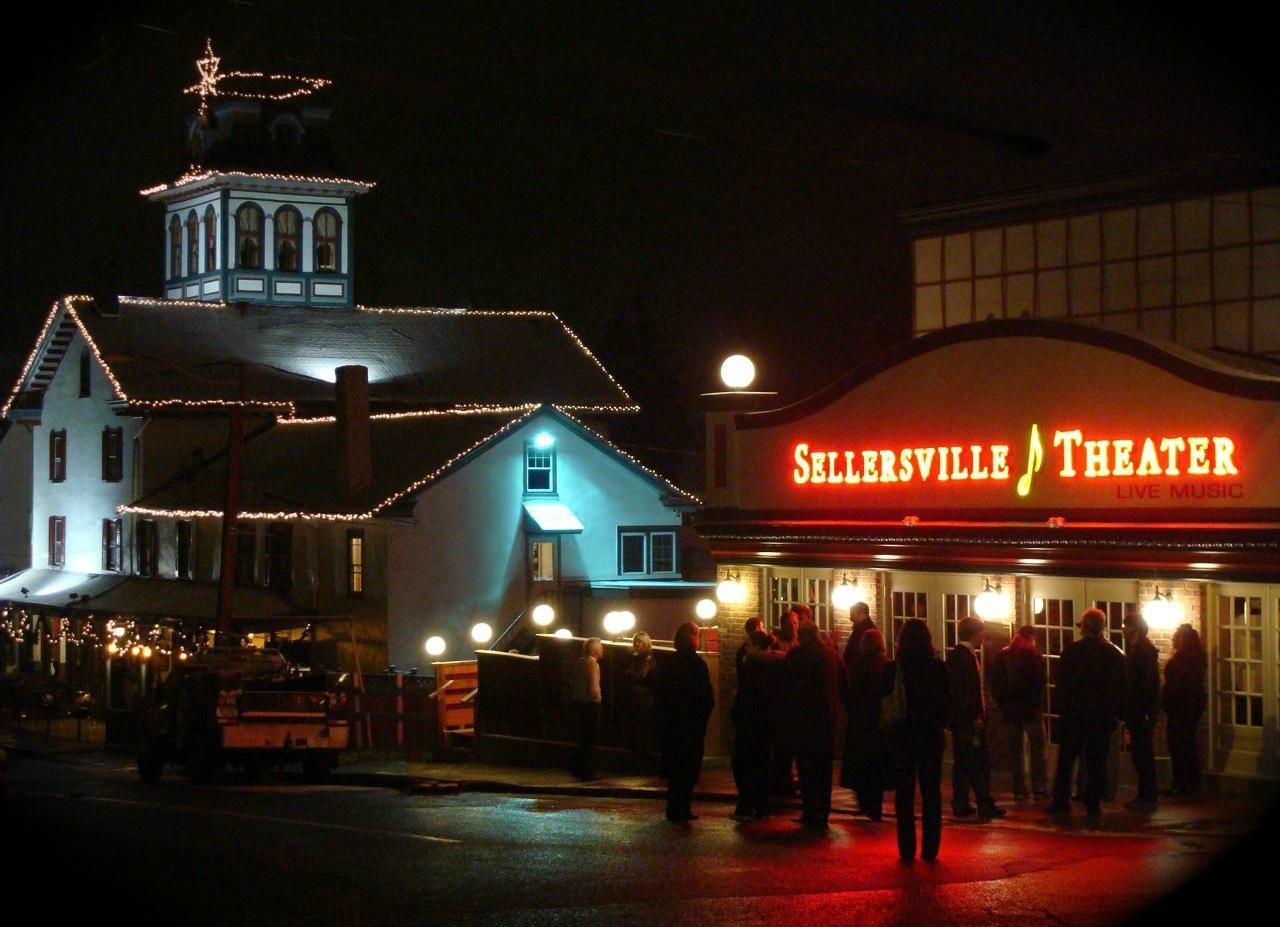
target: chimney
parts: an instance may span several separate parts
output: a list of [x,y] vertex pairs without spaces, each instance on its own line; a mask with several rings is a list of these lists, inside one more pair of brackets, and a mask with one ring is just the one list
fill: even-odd
[[349,365],[336,368],[336,419],[341,467],[341,487],[349,494],[357,493],[371,486],[372,474],[367,366]]

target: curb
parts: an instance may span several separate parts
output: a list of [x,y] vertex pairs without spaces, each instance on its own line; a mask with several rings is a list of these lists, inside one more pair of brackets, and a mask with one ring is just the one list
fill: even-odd
[[[538,785],[488,779],[453,779],[445,780],[402,773],[378,772],[334,772],[328,778],[331,783],[376,787],[394,788],[427,794],[443,794],[447,792],[464,792],[575,797],[596,797],[630,799],[666,799],[666,790],[661,788],[576,784]],[[717,792],[700,793],[695,790],[694,799],[702,802],[736,803],[736,796]]]

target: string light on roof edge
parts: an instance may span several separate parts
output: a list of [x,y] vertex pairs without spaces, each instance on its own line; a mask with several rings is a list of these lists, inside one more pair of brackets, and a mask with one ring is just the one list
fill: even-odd
[[[237,518],[247,521],[293,521],[348,522],[370,520],[397,501],[417,491],[448,471],[458,462],[483,446],[509,432],[527,421],[544,406],[540,405],[530,409],[452,457],[427,475],[388,497],[368,511],[360,513],[278,512],[241,512]],[[559,406],[551,405],[553,409],[573,422],[611,450],[660,482],[676,494],[700,505],[699,498],[681,489],[622,450]],[[181,519],[208,519],[221,518],[223,513],[218,509],[195,510],[173,510],[123,505],[116,508],[118,514]]]

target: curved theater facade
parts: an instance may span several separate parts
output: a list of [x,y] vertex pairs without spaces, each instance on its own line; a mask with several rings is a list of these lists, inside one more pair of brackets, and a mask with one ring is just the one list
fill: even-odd
[[1167,659],[1171,633],[1184,620],[1198,627],[1210,650],[1209,769],[1230,776],[1280,775],[1275,729],[1280,721],[1280,388],[1280,376],[1248,372],[1181,349],[1095,328],[1038,320],[1009,320],[945,329],[864,364],[806,400],[772,411],[708,415],[708,507],[699,524],[724,577],[742,582],[745,602],[723,608],[721,623],[730,655],[744,618],[758,612],[772,622],[793,603],[808,602],[822,627],[840,638],[848,615],[831,604],[837,586],[851,585],[839,599],[862,599],[893,645],[896,628],[909,617],[926,617],[938,645],[953,646],[955,622],[972,613],[986,619],[993,644],[1021,624],[1033,624],[1050,671],[1049,724],[1056,734],[1052,684],[1056,658],[1071,640],[1079,612],[1096,605],[1107,612],[1116,644],[1126,610],[1154,616],[1152,636]]

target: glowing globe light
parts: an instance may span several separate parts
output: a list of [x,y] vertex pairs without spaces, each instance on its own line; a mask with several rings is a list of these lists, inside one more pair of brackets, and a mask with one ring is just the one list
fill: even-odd
[[1043,597],[1039,596],[1034,596],[1032,602],[1032,610],[1035,615],[1039,615],[1043,614],[1045,606],[1045,601]]
[[471,638],[475,643],[481,645],[486,644],[493,638],[493,631],[491,626],[485,622],[478,622],[472,628],[470,634]]
[[716,588],[716,598],[720,603],[730,605],[743,603],[746,598],[746,587],[738,580],[731,577],[720,582]]
[[621,611],[609,611],[604,617],[602,623],[603,628],[606,633],[611,636],[616,636],[622,634],[625,629]]
[[534,624],[540,627],[546,627],[551,625],[555,619],[555,611],[553,607],[546,603],[541,603],[532,610],[531,617]]
[[152,649],[148,646],[143,646],[141,652],[141,654],[144,659],[150,659],[152,655]]
[[722,382],[730,389],[739,390],[748,388],[754,381],[756,372],[754,363],[746,355],[736,354],[728,357],[723,361],[719,371]]
[[618,619],[621,629],[621,633],[626,633],[633,630],[636,625],[636,616],[629,610],[622,610],[617,613]]
[[108,645],[106,649],[109,654],[114,655],[119,652],[119,647],[115,641],[111,641]]
[[178,654],[179,661],[184,661],[184,662],[188,659],[189,655],[184,651]]
[[994,621],[1006,619],[1008,613],[1007,602],[1001,594],[988,586],[974,598],[972,605],[975,615],[985,621]]
[[848,611],[857,603],[864,600],[857,585],[850,582],[846,579],[831,592],[831,603],[837,610]]
[[433,657],[437,657],[443,654],[446,648],[446,642],[442,636],[434,635],[427,638],[424,645],[426,653]]
[[130,650],[130,654],[135,657],[140,656],[141,652],[141,647],[138,645],[134,645]]
[[1143,605],[1142,616],[1151,629],[1168,629],[1176,627],[1181,621],[1183,617],[1183,609],[1173,598],[1171,591],[1162,594],[1157,590],[1152,599]]
[[573,637],[572,632],[567,628],[558,628],[554,633],[555,638],[568,639]]
[[718,610],[715,600],[704,598],[696,602],[695,609],[696,618],[703,621],[708,621],[712,619],[716,616]]
[[534,446],[539,449],[547,449],[554,445],[556,439],[549,432],[541,431],[536,434],[533,441]]
[[122,626],[117,626],[112,629],[112,635],[118,639],[123,637],[126,633],[126,629]]

